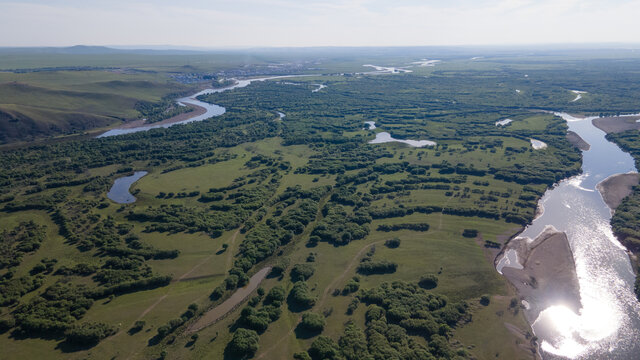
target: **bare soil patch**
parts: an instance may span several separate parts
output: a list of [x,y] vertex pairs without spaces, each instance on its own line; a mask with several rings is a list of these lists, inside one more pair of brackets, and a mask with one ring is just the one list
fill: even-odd
[[633,187],[639,184],[640,180],[640,175],[636,173],[629,173],[627,174],[619,174],[611,176],[597,184],[597,188],[609,208],[613,211],[619,206],[624,198],[632,193]]
[[640,116],[628,116],[626,117],[611,117],[597,118],[592,121],[593,125],[607,133],[616,133],[625,131],[629,130],[640,129],[640,123],[637,123],[636,120],[640,119]]

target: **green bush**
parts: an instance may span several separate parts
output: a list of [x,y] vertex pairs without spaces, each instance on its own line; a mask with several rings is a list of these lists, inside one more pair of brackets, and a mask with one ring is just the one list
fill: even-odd
[[240,328],[235,331],[232,339],[227,346],[227,351],[235,358],[243,358],[252,356],[258,349],[259,335],[253,330]]
[[428,289],[432,289],[438,286],[438,278],[436,275],[432,274],[428,274],[423,276],[422,276],[419,282],[419,285],[423,288]]
[[116,333],[118,329],[105,323],[84,323],[71,327],[65,332],[66,340],[71,343],[81,345],[95,345],[101,340]]
[[340,358],[340,350],[337,344],[331,338],[324,336],[320,336],[314,340],[308,352],[308,353],[313,360],[336,360]]
[[295,305],[302,308],[309,308],[313,306],[316,301],[316,297],[312,295],[310,291],[306,282],[296,282],[293,286],[289,294],[288,299]]
[[320,333],[324,328],[325,324],[325,320],[323,316],[319,314],[311,312],[303,313],[302,319],[299,325],[300,329],[308,331],[314,333]]
[[397,248],[399,247],[401,242],[399,238],[395,237],[397,238],[390,239],[385,241],[385,246],[387,246],[389,248]]
[[304,281],[308,280],[314,273],[315,269],[312,265],[308,264],[297,264],[293,266],[290,274],[292,282]]

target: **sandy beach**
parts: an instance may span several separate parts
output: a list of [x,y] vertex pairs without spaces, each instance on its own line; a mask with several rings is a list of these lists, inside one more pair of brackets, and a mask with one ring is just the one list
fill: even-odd
[[526,239],[518,238],[514,239],[505,249],[515,249],[524,269],[519,269],[508,267],[503,268],[503,273],[516,289],[521,298],[530,304],[530,308],[524,311],[530,323],[536,319],[541,311],[554,304],[563,303],[577,313],[582,306],[580,298],[579,285],[573,255],[565,233],[559,232],[552,228],[548,228],[531,243],[527,243]]
[[640,119],[640,116],[625,116],[623,117],[609,117],[597,118],[592,121],[593,125],[607,133],[616,133],[625,131],[629,130],[640,129],[640,123],[637,123],[636,120]]
[[627,174],[620,174],[611,176],[601,182],[596,186],[609,208],[613,211],[618,207],[624,198],[632,193],[633,187],[639,184],[640,180],[640,175],[636,173],[629,173]]
[[572,131],[567,131],[567,133],[566,137],[571,144],[575,146],[579,149],[583,151],[588,151],[590,148],[590,144],[589,144],[584,140],[576,133]]

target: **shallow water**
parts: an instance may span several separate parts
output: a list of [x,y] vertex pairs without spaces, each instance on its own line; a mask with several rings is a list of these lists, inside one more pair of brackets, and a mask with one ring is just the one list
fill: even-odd
[[576,98],[575,98],[570,102],[574,102],[580,100],[582,98],[582,94],[586,94],[587,93],[586,91],[572,90],[570,91],[575,94],[576,94]]
[[518,259],[517,251],[513,249],[508,249],[504,254],[500,261],[496,265],[496,270],[501,274],[504,267],[510,267],[518,269],[523,269],[523,267],[520,263]]
[[369,125],[368,130],[372,130],[376,128],[375,122],[373,121],[365,121],[364,123]]
[[539,140],[534,139],[530,139],[531,144],[533,148],[533,149],[538,150],[543,149],[547,147],[547,144]]
[[367,73],[368,74],[387,74],[392,73],[390,74],[406,73],[410,73],[413,71],[408,69],[393,67],[386,67],[369,64],[365,64],[364,67],[370,67],[375,69],[375,71]]
[[393,142],[397,142],[406,144],[413,147],[435,146],[437,143],[429,140],[402,140],[393,138],[388,132],[378,132],[374,140],[371,140],[367,143],[371,144],[375,144]]
[[145,171],[138,171],[133,174],[134,175],[122,177],[115,180],[113,185],[110,190],[107,194],[107,197],[113,201],[120,204],[127,204],[135,202],[136,198],[129,192],[130,186],[148,173]]
[[507,125],[513,121],[512,119],[508,119],[508,118],[496,122],[495,125],[498,126],[503,126]]
[[436,65],[438,63],[442,61],[440,60],[434,60],[422,59],[422,60],[414,62],[411,63],[422,67],[432,67]]
[[519,235],[529,240],[534,239],[549,225],[566,233],[573,253],[580,290],[580,294],[583,308],[576,314],[563,304],[556,304],[543,310],[531,326],[540,340],[544,359],[635,359],[640,353],[640,306],[633,292],[634,276],[628,256],[624,248],[614,236],[610,224],[611,213],[596,188],[597,184],[611,175],[636,171],[632,157],[605,139],[605,133],[593,126],[590,118],[578,119],[563,113],[556,113],[567,121],[570,130],[575,132],[591,145],[590,149],[583,152],[583,174],[563,181],[546,193],[540,201],[546,211]]
[[317,86],[317,88],[312,90],[313,94],[314,93],[318,92],[324,88],[328,87],[326,86],[328,85],[320,84],[314,84],[312,85]]

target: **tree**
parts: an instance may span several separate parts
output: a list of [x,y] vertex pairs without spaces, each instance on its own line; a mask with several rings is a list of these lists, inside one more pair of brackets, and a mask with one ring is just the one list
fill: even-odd
[[265,303],[268,304],[275,302],[281,302],[285,300],[286,293],[284,288],[280,285],[276,285],[269,291],[265,299]]
[[101,340],[116,333],[118,328],[116,328],[104,323],[82,323],[84,324],[73,326],[64,333],[68,342],[81,345],[95,345]]
[[338,342],[342,353],[347,360],[356,360],[365,359],[369,357],[367,342],[364,332],[360,328],[356,327],[354,323],[350,322],[345,328],[344,335],[340,338]]
[[320,333],[324,328],[325,324],[325,320],[323,316],[319,314],[311,312],[308,312],[303,314],[301,322],[299,326],[303,330],[305,330],[314,333]]
[[256,331],[242,328],[236,330],[232,339],[227,346],[228,352],[238,358],[245,358],[250,356],[254,354],[258,349],[258,345],[259,337]]
[[389,248],[397,248],[399,247],[401,242],[399,238],[396,237],[385,241],[385,246],[387,246]]
[[320,336],[315,340],[314,340],[308,352],[313,360],[324,360],[326,359],[331,360],[340,358],[340,351],[338,346],[331,338],[324,336]]
[[432,274],[428,274],[426,275],[421,277],[420,281],[419,282],[420,287],[427,289],[432,289],[438,286],[438,278],[436,275]]
[[311,293],[306,282],[301,281],[294,284],[289,294],[288,299],[292,303],[296,306],[304,308],[308,308],[312,307],[315,303],[316,299]]
[[291,280],[294,282],[301,281],[305,281],[309,279],[314,273],[315,269],[312,265],[308,264],[295,264],[291,271]]
[[480,299],[480,303],[485,306],[488,306],[490,303],[490,299],[489,295],[482,295]]

